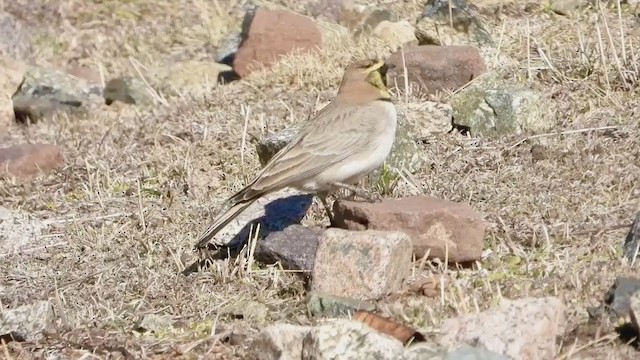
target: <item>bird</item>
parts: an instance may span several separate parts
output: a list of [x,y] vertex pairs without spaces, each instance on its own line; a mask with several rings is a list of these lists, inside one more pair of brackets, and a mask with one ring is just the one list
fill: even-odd
[[386,64],[384,60],[371,58],[352,61],[345,69],[337,94],[331,102],[303,124],[291,141],[273,156],[247,185],[223,202],[228,209],[222,212],[198,238],[195,248],[201,250],[207,247],[213,237],[255,201],[265,195],[286,188],[291,188],[309,194],[314,194],[320,200],[331,223],[334,224],[334,218],[327,202],[328,195],[341,189],[345,189],[369,202],[380,201],[381,197],[354,185],[368,174],[383,164],[390,153],[395,141],[397,124],[397,111],[386,82],[386,73],[393,65]]

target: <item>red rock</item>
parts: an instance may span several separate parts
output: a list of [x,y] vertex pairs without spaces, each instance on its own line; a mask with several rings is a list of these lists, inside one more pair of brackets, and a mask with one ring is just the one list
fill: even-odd
[[41,171],[48,172],[61,166],[64,162],[61,148],[57,146],[48,144],[20,144],[8,148],[0,149],[0,177],[13,176],[24,178],[35,175]]
[[429,251],[429,259],[438,258],[444,262],[445,256],[450,263],[458,263],[478,260],[482,255],[484,233],[486,225],[481,217],[467,205],[425,196],[414,196],[400,199],[385,199],[380,202],[371,203],[362,201],[339,200],[335,202],[333,209],[337,227],[353,230],[370,230],[401,231],[411,236],[414,254],[420,259]]
[[[409,84],[413,87],[417,86],[430,95],[447,90],[454,91],[460,88],[473,79],[484,73],[487,69],[483,59],[477,48],[470,46],[446,46],[425,45],[421,46],[410,46],[404,48],[404,57]],[[387,63],[395,65],[387,74],[387,81],[390,87],[396,86],[404,91],[404,74],[402,53],[400,49],[389,57]]]
[[253,16],[247,32],[233,61],[233,70],[241,77],[246,77],[256,67],[260,65],[269,67],[278,61],[280,57],[294,52],[309,52],[318,50],[322,45],[321,32],[312,19],[289,11],[258,8]]

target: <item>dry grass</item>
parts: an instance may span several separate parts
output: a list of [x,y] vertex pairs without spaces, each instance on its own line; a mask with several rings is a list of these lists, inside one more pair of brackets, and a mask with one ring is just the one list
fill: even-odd
[[[34,250],[3,256],[0,262],[0,300],[5,307],[49,298],[54,304],[58,320],[56,333],[39,342],[12,344],[0,351],[14,358],[44,357],[57,352],[76,359],[89,352],[98,358],[111,358],[206,355],[219,359],[243,358],[247,345],[226,343],[230,331],[252,335],[267,324],[279,321],[306,323],[304,287],[295,275],[262,264],[247,265],[245,258],[222,261],[206,271],[185,277],[179,273],[193,260],[192,240],[213,217],[220,202],[259,169],[253,146],[246,145],[242,164],[240,147],[245,120],[251,133],[274,131],[306,119],[311,111],[334,95],[343,67],[352,59],[391,51],[374,39],[344,40],[318,56],[290,56],[272,70],[192,97],[167,96],[167,106],[145,111],[123,106],[106,107],[84,119],[67,118],[10,130],[11,142],[50,142],[63,146],[68,164],[61,171],[22,185],[7,180],[0,183],[3,206],[28,211],[53,224]],[[487,257],[473,270],[448,271],[454,280],[438,300],[409,296],[380,303],[382,312],[432,333],[443,318],[492,306],[502,298],[554,295],[563,299],[571,313],[560,355],[564,358],[631,359],[639,354],[614,336],[609,328],[593,332],[587,322],[586,308],[598,304],[616,276],[635,272],[621,260],[621,246],[626,230],[614,226],[629,223],[639,206],[640,143],[637,111],[639,107],[637,55],[640,43],[633,16],[613,7],[591,10],[576,18],[559,17],[542,10],[530,17],[517,15],[522,5],[511,4],[512,11],[500,20],[487,18],[490,30],[513,62],[498,71],[545,94],[556,133],[534,138],[471,139],[457,134],[435,134],[422,145],[423,166],[412,177],[422,193],[470,204],[484,215],[490,226],[486,238]],[[133,72],[131,57],[149,69],[188,59],[212,59],[221,37],[239,27],[240,17],[227,15],[234,2],[193,0],[95,1],[39,1],[4,2],[2,6],[36,28],[38,61],[63,67],[78,63],[103,72],[105,77]],[[162,314],[182,324],[173,331],[154,335],[136,334],[134,324],[144,314]],[[388,6],[412,20],[421,12],[419,2],[393,2]],[[531,146],[545,144],[547,159],[535,161],[530,154]],[[418,104],[418,96],[398,94],[400,105]],[[321,208],[315,206],[306,223],[322,221]],[[249,303],[265,311],[243,314],[238,309]],[[417,261],[415,275],[443,269],[424,267]],[[391,196],[403,196],[413,188],[399,185]]]

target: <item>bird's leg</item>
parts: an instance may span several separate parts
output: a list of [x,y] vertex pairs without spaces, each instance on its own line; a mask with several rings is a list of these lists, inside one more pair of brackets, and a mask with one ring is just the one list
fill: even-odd
[[328,192],[318,192],[316,195],[320,200],[330,221],[330,225],[331,227],[335,227],[335,219],[329,206],[327,202]]
[[364,189],[362,189],[352,185],[343,183],[336,183],[333,185],[349,190],[354,194],[364,199],[369,202],[378,202],[382,201],[382,197],[377,193],[373,193]]

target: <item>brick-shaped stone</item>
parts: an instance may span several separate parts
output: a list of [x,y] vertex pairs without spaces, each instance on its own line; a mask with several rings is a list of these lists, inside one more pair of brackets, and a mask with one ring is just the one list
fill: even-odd
[[255,13],[249,12],[245,17],[244,23],[248,24],[246,33],[233,61],[233,69],[241,78],[249,75],[253,68],[261,66],[269,67],[278,61],[280,57],[289,54],[316,51],[322,47],[322,36],[320,30],[311,18],[285,10],[274,10],[263,8],[256,8]]
[[329,228],[320,239],[316,255],[312,279],[312,291],[333,295],[363,300],[379,299],[401,288],[405,279],[410,275],[412,246],[410,237],[406,233],[391,231],[351,231],[335,228]]
[[426,196],[413,196],[400,199],[385,199],[380,202],[372,202],[345,200],[336,201],[333,208],[337,226],[344,229],[361,230],[401,231],[411,236],[413,246],[413,251],[416,257],[420,258],[427,254],[429,259],[436,258],[454,263],[462,263],[479,259],[483,249],[483,241],[486,225],[481,216],[472,209],[468,205]]

